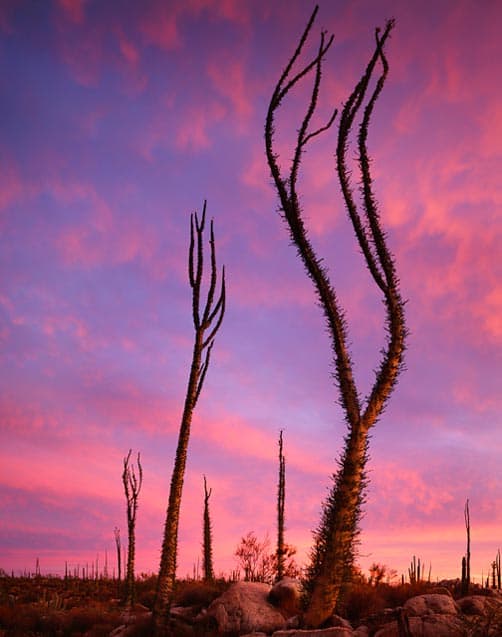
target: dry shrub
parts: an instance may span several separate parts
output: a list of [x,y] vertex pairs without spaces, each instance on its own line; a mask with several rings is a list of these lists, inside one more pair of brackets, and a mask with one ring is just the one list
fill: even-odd
[[344,597],[343,603],[340,609],[340,613],[353,623],[358,624],[362,619],[371,615],[383,612],[386,609],[402,606],[409,598],[426,593],[431,590],[432,585],[426,582],[418,582],[414,584],[395,585],[383,584],[376,586],[371,585],[365,582],[357,582],[352,585]]
[[157,575],[150,575],[142,574],[136,581],[136,601],[149,609],[153,609],[156,592],[157,580]]
[[370,615],[383,611],[387,606],[387,602],[384,591],[385,585],[376,587],[365,583],[356,583],[351,586],[349,591],[344,595],[342,603],[339,610],[340,614],[347,618],[352,624],[357,625],[361,619]]
[[430,592],[434,585],[430,583],[421,581],[411,584],[406,583],[395,586],[385,586],[386,590],[385,594],[388,608],[395,608],[403,605],[410,598]]
[[18,604],[14,607],[4,606],[0,607],[0,627],[5,629],[5,635],[9,637],[25,636],[39,632],[41,632],[41,616],[40,609],[28,604]]
[[207,606],[215,599],[219,596],[229,587],[229,583],[220,580],[213,582],[186,580],[177,582],[175,593],[174,605],[185,606],[193,606],[201,608]]
[[61,626],[64,636],[76,635],[85,633],[87,637],[101,637],[101,635],[107,635],[116,627],[122,623],[121,617],[119,611],[108,611],[104,605],[94,605],[87,608],[75,608],[63,615],[63,625]]

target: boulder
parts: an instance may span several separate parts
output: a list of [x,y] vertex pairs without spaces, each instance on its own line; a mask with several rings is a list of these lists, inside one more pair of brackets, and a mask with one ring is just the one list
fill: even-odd
[[280,630],[273,633],[272,637],[353,637],[354,634],[351,628],[343,627],[329,627],[331,628],[317,629],[295,630]]
[[348,620],[338,615],[334,614],[329,618],[329,619],[326,625],[330,627],[339,627],[348,628],[352,630],[352,626]]
[[489,597],[478,595],[472,595],[460,599],[457,603],[462,613],[469,616],[485,616],[487,612],[493,609],[494,605],[494,599]]
[[409,599],[405,602],[404,607],[406,614],[410,617],[421,617],[427,615],[433,615],[437,614],[444,615],[457,615],[458,609],[454,601],[450,596],[441,594],[423,594]]
[[274,606],[280,609],[287,618],[297,615],[300,611],[301,592],[302,592],[301,582],[295,579],[288,577],[284,577],[271,588],[268,598],[268,601]]
[[236,582],[219,597],[212,602],[207,611],[207,615],[215,619],[220,634],[243,634],[257,632],[271,633],[276,630],[284,628],[286,624],[286,620],[280,610],[271,605],[267,599],[271,587],[265,583],[245,582]]
[[[409,632],[411,637],[463,637],[465,634],[465,625],[460,618],[454,615],[440,614],[434,614],[420,617],[409,617]],[[381,627],[374,635],[374,637],[400,637],[398,623],[395,621]]]

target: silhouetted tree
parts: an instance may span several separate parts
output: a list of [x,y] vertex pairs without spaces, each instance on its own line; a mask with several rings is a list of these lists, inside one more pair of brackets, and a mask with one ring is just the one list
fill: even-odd
[[369,577],[368,583],[377,587],[384,579],[388,571],[388,567],[384,564],[373,562],[369,569],[370,576]]
[[188,272],[190,285],[192,290],[192,314],[195,334],[192,358],[188,383],[171,481],[163,538],[160,566],[153,615],[156,636],[164,634],[169,631],[169,610],[174,588],[176,571],[179,518],[191,423],[194,409],[200,395],[209,365],[214,339],[221,325],[225,310],[225,271],[223,267],[219,297],[215,300],[217,273],[213,220],[210,224],[210,254],[211,272],[204,307],[201,311],[201,288],[203,280],[203,259],[204,255],[203,240],[206,216],[206,201],[204,203],[201,221],[196,213],[190,216],[190,239]]
[[264,540],[260,541],[254,532],[248,532],[246,536],[242,537],[240,543],[235,551],[235,555],[238,561],[239,567],[244,571],[244,581],[271,583],[274,577],[275,565],[274,555],[270,551],[270,539],[267,534]]
[[140,458],[140,453],[137,454],[137,473],[134,466],[130,462],[132,451],[131,448],[123,461],[123,471],[122,478],[127,504],[128,543],[126,576],[125,585],[125,601],[127,605],[132,605],[135,600],[135,528],[139,494],[142,486],[143,474]]
[[285,500],[285,459],[283,453],[283,432],[281,429],[279,436],[279,469],[278,490],[277,513],[278,518],[277,523],[277,581],[281,580],[284,576],[285,560],[284,520]]
[[207,489],[206,477],[204,475],[204,502],[203,525],[203,565],[204,579],[211,582],[214,578],[213,558],[212,547],[212,528],[209,507],[209,499],[213,489]]
[[[375,103],[379,96],[388,73],[388,66],[383,47],[395,23],[388,21],[382,34],[377,28],[375,50],[363,75],[345,104],[340,119],[336,156],[337,173],[350,220],[371,277],[383,296],[386,314],[387,340],[373,386],[366,401],[361,400],[354,377],[344,312],[321,259],[316,255],[308,236],[297,190],[298,178],[303,152],[312,140],[331,127],[337,114],[336,109],[324,126],[310,131],[311,121],[317,107],[323,62],[334,39],[321,32],[319,48],[314,58],[296,72],[292,70],[303,49],[318,11],[316,7],[294,53],[274,89],[266,118],[265,133],[266,156],[279,198],[283,217],[289,228],[291,238],[314,286],[326,319],[334,357],[335,377],[348,429],[343,450],[328,498],[324,503],[321,521],[315,533],[315,540],[305,584],[308,598],[304,621],[307,626],[318,627],[332,614],[344,585],[350,580],[366,481],[365,473],[369,432],[384,408],[401,371],[406,333],[403,306],[393,258],[387,246],[372,188],[367,142],[368,129]],[[275,112],[293,88],[310,73],[314,74],[313,85],[305,115],[299,125],[293,156],[287,175],[283,176],[274,144]],[[382,71],[364,107],[358,135],[358,164],[360,172],[363,211],[356,205],[350,171],[347,167],[348,146],[355,119],[363,104],[377,62],[381,63]]]

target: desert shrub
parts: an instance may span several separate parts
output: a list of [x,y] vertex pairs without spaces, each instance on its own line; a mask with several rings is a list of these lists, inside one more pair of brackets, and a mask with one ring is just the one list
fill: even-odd
[[39,632],[41,627],[40,616],[40,610],[33,606],[26,604],[18,604],[12,607],[4,606],[0,609],[0,627],[5,629],[5,635],[9,637],[25,636]]
[[105,606],[100,604],[84,608],[75,608],[64,614],[61,628],[63,637],[71,636],[85,633],[89,637],[101,637],[102,634],[107,635],[116,627],[122,623],[119,611],[108,611]]
[[157,580],[157,576],[143,574],[136,580],[136,601],[146,607],[152,609],[155,600]]
[[433,586],[429,583],[423,581],[412,584],[391,585],[381,583],[377,587],[363,581],[358,581],[351,586],[343,597],[343,601],[340,607],[340,613],[352,622],[356,623],[370,615],[383,612],[386,609],[402,606],[409,598],[429,592]]
[[203,607],[208,605],[225,591],[230,586],[227,582],[220,580],[213,582],[208,582],[195,580],[183,580],[176,583],[174,604],[182,606],[194,606]]
[[391,608],[395,608],[403,605],[406,601],[412,597],[430,592],[433,585],[432,584],[422,581],[411,584],[407,583],[394,586],[385,586],[385,595],[387,602],[387,607]]
[[385,595],[386,584],[376,587],[363,582],[359,582],[352,585],[348,591],[344,594],[343,599],[340,605],[339,612],[351,622],[357,625],[363,617],[383,611],[387,606],[387,601]]

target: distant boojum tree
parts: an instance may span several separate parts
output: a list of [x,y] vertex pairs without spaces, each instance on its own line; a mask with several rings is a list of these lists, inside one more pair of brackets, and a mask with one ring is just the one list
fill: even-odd
[[[375,50],[364,73],[346,102],[341,113],[336,151],[336,167],[342,192],[352,226],[372,279],[382,294],[386,313],[387,339],[374,383],[367,399],[362,401],[354,378],[353,365],[348,346],[347,328],[343,310],[324,265],[313,249],[305,225],[297,188],[302,156],[308,144],[331,127],[337,114],[336,109],[324,127],[311,130],[311,121],[317,107],[323,62],[334,39],[322,31],[316,56],[295,73],[293,69],[303,49],[318,11],[316,7],[294,53],[281,76],[272,94],[265,124],[266,155],[280,202],[280,208],[294,244],[307,272],[313,283],[326,320],[334,358],[335,378],[348,429],[330,493],[324,505],[320,524],[315,534],[315,542],[305,583],[308,597],[304,621],[307,626],[318,627],[332,614],[344,585],[350,580],[366,480],[365,472],[369,432],[382,412],[395,385],[402,367],[406,333],[403,302],[400,293],[393,257],[388,248],[373,192],[367,144],[368,130],[374,107],[383,87],[388,71],[388,64],[384,52],[384,45],[394,25],[393,21],[388,21],[382,34],[378,28],[375,34]],[[275,115],[282,102],[297,84],[313,73],[313,85],[306,111],[299,125],[292,161],[286,176],[282,173],[274,143]],[[357,115],[363,108],[357,141],[362,200],[362,212],[354,200],[352,176],[346,164],[349,140]],[[365,102],[371,79],[378,62],[382,69],[374,87]]]
[[[137,455],[137,464],[138,468],[136,473],[134,466],[130,461],[132,450],[129,450],[127,457],[124,458],[122,479],[127,503],[128,545],[126,573],[126,582],[125,601],[127,605],[132,605],[135,600],[135,535],[136,517],[138,505],[138,498],[142,486],[143,474],[139,452]],[[120,544],[120,535],[116,531],[116,539],[118,551]],[[119,581],[120,579],[120,570],[119,572]]]
[[214,581],[213,555],[212,546],[212,527],[209,506],[209,500],[213,489],[208,490],[207,485],[206,476],[204,476],[204,502],[203,525],[203,565],[204,581]]

